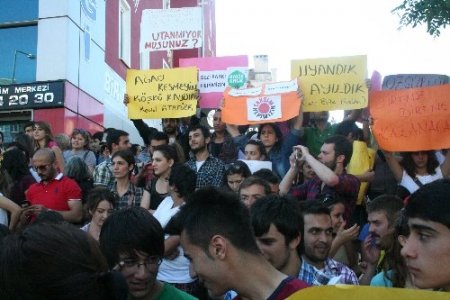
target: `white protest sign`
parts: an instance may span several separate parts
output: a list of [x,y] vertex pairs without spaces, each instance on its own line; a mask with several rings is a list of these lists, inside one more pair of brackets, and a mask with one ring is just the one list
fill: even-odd
[[203,20],[201,7],[187,7],[183,8],[163,9],[149,9],[143,10],[140,28],[140,52],[155,51],[198,48],[202,47],[203,41],[203,27],[202,22]]
[[279,119],[282,117],[281,106],[281,95],[274,95],[270,96],[261,96],[247,99],[247,121],[259,121],[264,120],[269,121]]
[[261,169],[267,169],[272,170],[272,163],[271,161],[267,161],[249,160],[240,160],[247,164],[252,174],[257,171]]

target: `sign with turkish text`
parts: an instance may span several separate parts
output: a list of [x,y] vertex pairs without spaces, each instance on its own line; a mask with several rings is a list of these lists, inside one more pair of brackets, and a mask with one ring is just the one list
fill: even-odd
[[238,125],[254,124],[258,124],[270,122],[278,122],[285,121],[298,116],[301,102],[298,93],[298,85],[296,79],[288,82],[281,82],[264,84],[260,87],[244,89],[236,89],[226,88],[224,95],[224,104],[222,108],[222,120],[226,123]]
[[152,70],[137,70],[129,69],[127,72],[126,83],[129,100],[128,107],[128,117],[131,119],[149,119],[186,117],[194,115],[196,111],[198,97],[197,80],[197,69],[193,67],[189,68],[164,69]]
[[399,74],[397,75],[389,75],[384,77],[382,85],[382,90],[394,90],[411,88],[415,88],[424,87],[449,83],[449,77],[445,75],[429,74]]
[[203,20],[201,7],[185,7],[183,8],[159,9],[149,9],[143,10],[140,29],[140,52],[173,50],[180,49],[191,49],[203,47]]
[[373,121],[372,129],[380,148],[389,151],[410,151],[433,150],[450,148],[450,84],[427,87],[407,89],[379,91],[371,92],[370,111]]
[[28,109],[39,108],[62,107],[64,106],[64,81],[62,80],[57,81],[37,82],[26,84],[0,85],[0,110]]
[[365,82],[367,75],[367,56],[351,56],[347,57],[340,57],[298,60],[291,61],[291,78],[299,78],[299,83],[304,96],[303,111],[310,112],[356,109],[363,108],[368,105],[368,89]]
[[200,108],[218,108],[223,97],[223,92],[228,85],[237,88],[241,88],[246,85],[248,78],[248,57],[244,55],[240,56],[211,57],[180,59],[179,63],[181,67],[196,66],[199,70]]

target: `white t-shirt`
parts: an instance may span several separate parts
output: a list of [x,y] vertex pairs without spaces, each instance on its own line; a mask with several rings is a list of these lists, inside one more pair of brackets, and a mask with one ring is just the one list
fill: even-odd
[[[0,209],[0,224],[2,224],[8,226],[8,220],[7,211],[1,208]],[[0,195],[1,196],[3,197],[3,195],[1,192]]]
[[[403,171],[402,181],[401,179],[400,185],[406,188],[411,194],[415,192],[415,191],[419,189],[419,187],[414,181],[414,179],[409,176],[406,172],[407,171]],[[438,166],[435,170],[435,174],[431,175],[416,175],[417,179],[424,185],[432,182],[439,179],[443,178],[442,172],[440,166]]]
[[[172,260],[167,259],[163,259],[158,271],[157,278],[158,280],[170,283],[189,283],[194,281],[194,278],[191,277],[189,273],[189,268],[190,262],[184,255],[182,247],[178,246],[179,253],[178,257]],[[174,202],[170,196],[167,196],[161,203],[156,210],[153,215],[160,223],[163,228],[165,228],[167,224],[174,215],[178,212],[180,207],[173,207]],[[170,236],[166,234],[165,238],[166,239]]]

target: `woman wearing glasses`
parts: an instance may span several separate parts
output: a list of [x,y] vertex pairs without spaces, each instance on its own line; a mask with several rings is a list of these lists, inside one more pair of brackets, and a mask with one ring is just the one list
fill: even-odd
[[57,168],[58,172],[64,172],[64,160],[62,152],[60,148],[59,148],[54,140],[50,125],[46,122],[42,121],[37,121],[34,128],[33,135],[34,140],[35,144],[35,151],[42,148],[49,148],[55,153],[56,163]]
[[178,158],[176,150],[173,146],[169,145],[159,145],[154,148],[152,158],[153,171],[155,176],[151,181],[149,186],[147,187],[150,192],[150,197],[145,199],[141,202],[141,206],[153,212],[157,209],[160,204],[169,194],[169,177],[171,173],[171,170],[174,164],[178,163]]
[[93,151],[89,150],[90,140],[90,134],[86,131],[82,129],[74,129],[71,135],[71,150],[64,151],[64,157],[65,163],[68,163],[71,158],[76,156],[82,158],[88,167],[91,175],[96,165],[96,157]]
[[251,172],[247,164],[242,161],[236,161],[232,163],[227,165],[226,164],[225,171],[225,175],[224,173],[226,186],[227,187],[232,191],[236,193],[240,192],[239,191],[239,188],[244,179],[251,176]]

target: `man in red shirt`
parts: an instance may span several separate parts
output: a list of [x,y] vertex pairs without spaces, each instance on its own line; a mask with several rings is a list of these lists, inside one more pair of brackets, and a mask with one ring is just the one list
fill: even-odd
[[65,176],[61,173],[57,174],[55,162],[55,155],[53,151],[47,148],[37,150],[33,157],[33,165],[41,179],[41,182],[31,185],[26,193],[26,198],[31,204],[30,210],[36,215],[47,210],[54,210],[61,214],[66,221],[73,223],[81,222],[82,214],[81,189],[75,181]]

